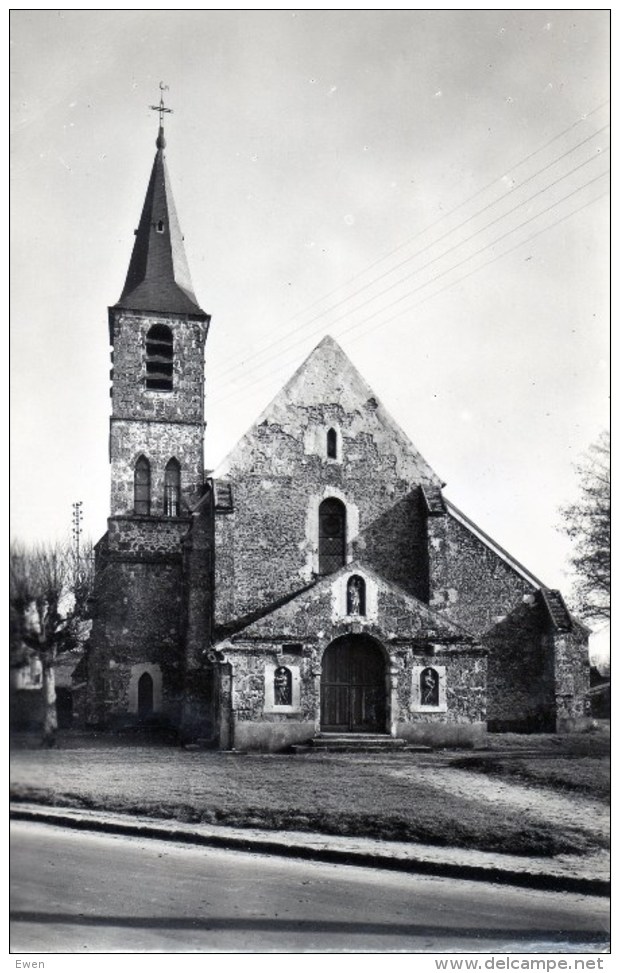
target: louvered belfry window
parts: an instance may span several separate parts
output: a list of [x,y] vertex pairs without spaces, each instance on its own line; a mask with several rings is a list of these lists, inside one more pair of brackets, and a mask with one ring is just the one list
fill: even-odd
[[322,502],[319,508],[319,574],[328,574],[337,570],[346,563],[346,510],[344,505],[341,501],[334,498],[328,498]]
[[155,391],[173,391],[173,338],[171,329],[165,325],[154,325],[149,330],[146,337],[146,388]]
[[148,461],[144,456],[140,456],[135,464],[134,473],[134,513],[140,515],[150,515],[150,465]]
[[164,515],[172,517],[179,516],[180,510],[180,481],[181,475],[180,466],[177,460],[173,458],[168,463],[165,470],[164,485]]

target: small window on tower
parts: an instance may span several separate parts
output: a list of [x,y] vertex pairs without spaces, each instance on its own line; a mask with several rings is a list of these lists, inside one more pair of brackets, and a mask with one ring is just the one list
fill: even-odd
[[163,233],[165,228],[165,225],[163,220],[159,220],[156,225],[156,229],[158,233]]
[[168,463],[165,470],[164,485],[164,515],[171,517],[179,516],[180,510],[180,487],[181,473],[180,466],[177,460],[173,458]]
[[337,434],[335,428],[330,428],[327,433],[327,457],[333,459],[337,459]]
[[138,515],[143,515],[148,516],[150,513],[150,465],[148,461],[144,456],[140,456],[136,462],[134,470],[134,513]]
[[156,391],[172,391],[173,385],[173,338],[171,329],[164,325],[155,325],[147,332],[146,343],[146,389]]

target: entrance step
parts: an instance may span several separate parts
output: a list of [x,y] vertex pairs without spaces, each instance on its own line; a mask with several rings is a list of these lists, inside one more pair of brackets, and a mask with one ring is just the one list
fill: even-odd
[[321,732],[305,744],[292,745],[291,751],[296,754],[324,752],[350,752],[354,753],[396,751],[430,751],[430,747],[422,745],[409,744],[404,739],[392,737],[386,734],[360,733],[337,733]]

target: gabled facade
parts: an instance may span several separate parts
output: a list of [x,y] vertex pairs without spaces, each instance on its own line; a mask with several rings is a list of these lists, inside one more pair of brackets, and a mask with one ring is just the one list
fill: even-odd
[[550,591],[457,510],[442,494],[443,483],[404,434],[334,340],[326,336],[209,479],[203,469],[203,354],[210,319],[199,307],[190,282],[166,170],[162,131],[123,294],[109,314],[114,361],[111,430],[112,501],[108,531],[98,547],[96,610],[88,661],[87,721],[110,726],[151,719],[171,721],[187,739],[199,739],[224,748],[273,750],[310,740],[316,733],[370,733],[444,745],[476,744],[488,729],[550,730],[579,726],[585,719],[588,682],[587,631],[570,617],[558,592]]

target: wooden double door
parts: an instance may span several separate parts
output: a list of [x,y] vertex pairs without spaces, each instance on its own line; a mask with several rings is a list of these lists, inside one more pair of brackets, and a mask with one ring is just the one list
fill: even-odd
[[386,732],[386,686],[385,663],[382,651],[372,639],[364,635],[340,637],[329,645],[323,656],[321,682],[321,730],[329,732]]

